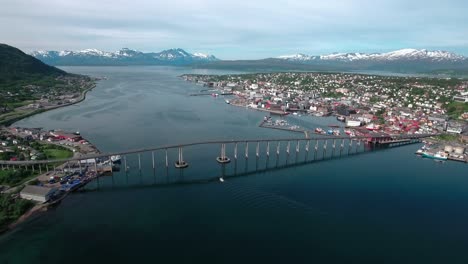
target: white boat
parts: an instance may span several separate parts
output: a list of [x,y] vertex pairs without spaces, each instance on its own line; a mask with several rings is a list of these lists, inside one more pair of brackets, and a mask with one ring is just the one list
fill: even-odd
[[225,102],[226,104],[230,104],[230,101],[226,99]]
[[110,158],[113,163],[115,163],[120,162],[121,158],[121,156],[119,155],[113,155],[115,156],[111,156]]

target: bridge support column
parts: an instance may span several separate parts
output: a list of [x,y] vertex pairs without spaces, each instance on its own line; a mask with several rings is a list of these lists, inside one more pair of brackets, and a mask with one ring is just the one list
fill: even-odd
[[323,146],[323,153],[322,160],[326,158],[327,147],[328,141],[329,140],[325,140],[325,144]]
[[267,158],[269,158],[270,148],[270,142],[267,142],[267,146],[266,151]]
[[314,159],[312,160],[316,160],[317,156],[318,148],[318,140],[316,140],[316,143],[314,149],[315,149],[314,152]]
[[332,157],[336,156],[335,155],[336,140],[336,139],[333,140],[332,151]]
[[238,144],[236,141],[234,149],[234,157],[237,162],[237,156],[238,148]]
[[340,157],[341,157],[343,149],[344,149],[344,140],[343,138],[340,146]]
[[286,149],[287,154],[286,163],[287,165],[289,161],[290,151],[290,141],[288,141]]
[[179,147],[178,150],[178,159],[175,163],[175,167],[181,169],[186,168],[188,167],[188,163],[183,160],[183,151],[182,147]]
[[166,147],[165,152],[165,158],[166,172],[167,172],[169,166],[168,155],[168,151]]
[[230,161],[230,160],[226,155],[226,148],[225,144],[221,144],[221,147],[220,156],[216,158],[217,162],[222,164],[229,163]]
[[306,162],[308,158],[309,151],[310,145],[310,140],[307,140],[307,142],[305,148],[306,153],[305,155],[304,162]]
[[35,172],[34,165],[33,163],[32,165],[32,172],[34,173]]
[[39,164],[39,174],[42,174],[42,171],[41,166],[43,165]]
[[355,153],[359,152],[358,151],[358,147],[359,148],[361,144],[361,140],[358,140],[357,144],[356,145]]
[[138,168],[140,172],[141,170],[141,155],[142,154],[138,153]]
[[300,142],[298,139],[296,143],[296,149],[295,160],[296,164],[298,162],[298,158],[300,150]]
[[349,143],[349,145],[347,151],[347,155],[350,155],[350,152],[352,148],[353,144],[353,140],[351,139]]
[[248,159],[249,153],[249,144],[250,143],[246,142],[245,151],[245,159]]
[[276,167],[278,166],[279,162],[280,146],[280,141],[277,142],[276,151]]

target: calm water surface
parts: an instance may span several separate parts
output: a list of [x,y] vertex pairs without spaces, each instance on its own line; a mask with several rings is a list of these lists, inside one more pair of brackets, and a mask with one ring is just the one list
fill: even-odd
[[[468,263],[468,171],[466,165],[452,162],[438,163],[414,156],[417,145],[413,145],[284,169],[252,174],[244,177],[229,178],[224,182],[146,187],[110,188],[71,195],[57,208],[0,238],[0,263],[127,263],[132,262],[155,263],[225,263],[270,262],[279,263]],[[166,67],[65,67],[66,71],[105,77],[83,102],[77,105],[44,113],[18,122],[18,126],[53,128],[79,131],[103,151],[114,151],[205,140],[222,139],[296,137],[300,135],[257,127],[265,113],[225,105],[224,98],[187,96],[202,89],[177,77],[184,73],[227,73],[220,71],[208,71]],[[195,174],[217,176],[220,168],[209,154],[193,150],[186,155]],[[290,116],[288,122],[310,128],[335,123],[333,119]],[[158,170],[156,178],[161,181],[173,179],[175,173],[173,169],[166,180]],[[145,169],[142,180],[147,180],[148,174]],[[130,178],[135,180],[136,174],[131,172]]]

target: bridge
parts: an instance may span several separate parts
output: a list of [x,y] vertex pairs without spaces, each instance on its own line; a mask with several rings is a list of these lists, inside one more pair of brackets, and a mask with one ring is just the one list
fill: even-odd
[[[124,173],[128,180],[128,176],[135,166],[141,177],[143,170],[145,174],[153,174],[155,183],[157,183],[157,171],[162,169],[167,177],[169,173],[169,169],[183,171],[203,163],[195,172],[203,174],[207,164],[219,164],[222,172],[212,178],[221,180],[229,176],[227,172],[231,171],[233,175],[238,175],[238,166],[244,166],[243,174],[248,173],[249,161],[255,159],[255,168],[253,172],[258,171],[260,162],[265,165],[262,170],[271,168],[270,163],[274,163],[273,168],[292,166],[371,151],[383,148],[393,147],[420,142],[424,138],[436,135],[434,134],[395,135],[379,134],[371,136],[358,136],[354,137],[325,135],[301,138],[258,139],[240,140],[226,140],[206,141],[183,144],[178,144],[123,151],[85,155],[66,159],[50,160],[0,161],[1,169],[12,168],[21,168],[41,174],[47,172],[55,173],[62,172],[92,173],[85,183],[96,181],[99,188],[99,179],[105,171],[105,167],[111,167],[110,173],[114,164],[111,157],[120,157],[123,168],[119,173]],[[187,150],[191,155],[187,158]]]

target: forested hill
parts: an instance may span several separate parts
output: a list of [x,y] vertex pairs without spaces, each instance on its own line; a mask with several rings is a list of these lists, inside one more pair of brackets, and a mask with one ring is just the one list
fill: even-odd
[[54,77],[62,75],[66,75],[67,73],[57,68],[47,65],[34,57],[26,54],[20,50],[14,47],[4,44],[0,44],[0,82],[3,82],[19,80],[28,80],[43,77]]

